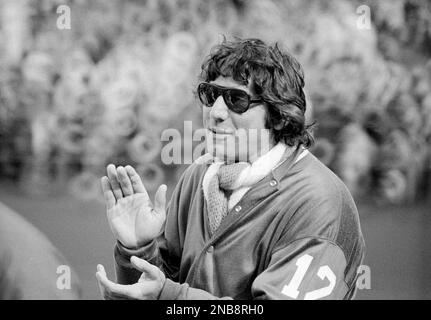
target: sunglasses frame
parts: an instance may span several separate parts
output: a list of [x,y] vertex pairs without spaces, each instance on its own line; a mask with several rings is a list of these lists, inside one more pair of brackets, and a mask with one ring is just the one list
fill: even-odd
[[[252,98],[246,91],[236,88],[230,88],[221,86],[206,82],[201,82],[198,86],[197,90],[197,94],[199,99],[202,104],[208,107],[212,107],[214,105],[209,105],[202,101],[201,94],[200,95],[201,90],[201,86],[205,85],[215,87],[218,91],[219,89],[220,94],[216,99],[221,95],[226,105],[229,109],[230,110],[236,113],[241,114],[246,112],[251,108],[253,108],[249,105],[257,103],[264,101],[263,100],[262,98],[256,99],[252,99]],[[248,101],[247,106],[245,109],[240,111],[240,112],[235,110],[235,108],[229,101],[227,94],[228,91],[236,91],[240,92],[246,96]]]

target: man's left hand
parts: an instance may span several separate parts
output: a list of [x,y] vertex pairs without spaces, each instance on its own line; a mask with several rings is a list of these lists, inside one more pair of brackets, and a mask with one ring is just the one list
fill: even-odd
[[102,265],[98,265],[96,275],[103,300],[125,300],[129,299],[140,300],[154,300],[158,299],[166,278],[163,272],[157,267],[140,258],[133,256],[130,261],[136,269],[143,273],[137,283],[128,285],[123,285],[115,283],[108,279],[104,268]]

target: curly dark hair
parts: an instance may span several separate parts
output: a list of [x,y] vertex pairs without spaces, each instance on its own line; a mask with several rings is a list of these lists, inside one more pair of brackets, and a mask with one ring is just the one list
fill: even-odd
[[310,131],[313,124],[307,125],[305,121],[306,99],[303,89],[305,84],[303,71],[299,62],[287,52],[282,52],[277,44],[270,46],[258,39],[242,39],[236,38],[232,41],[227,41],[225,37],[220,45],[215,45],[201,67],[200,80],[207,82],[213,81],[220,76],[230,77],[239,83],[248,86],[255,95],[261,98],[267,105],[267,111],[266,127],[271,130],[273,138],[276,143],[282,141],[291,146],[302,144],[305,147],[310,147],[314,141]]

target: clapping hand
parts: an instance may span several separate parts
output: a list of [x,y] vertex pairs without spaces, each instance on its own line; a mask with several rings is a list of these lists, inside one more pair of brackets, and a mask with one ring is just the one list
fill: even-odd
[[138,248],[150,242],[162,233],[166,217],[166,185],[161,185],[156,192],[154,206],[152,203],[141,179],[133,167],[129,166],[124,167],[120,166],[116,168],[112,163],[107,168],[107,176],[102,177],[101,182],[107,209],[107,216],[110,227],[115,237],[123,245],[128,248]]
[[142,274],[137,283],[128,285],[123,285],[115,283],[108,279],[104,267],[98,264],[97,269],[96,276],[102,297],[106,300],[123,300],[127,299],[142,300],[153,300],[158,299],[166,278],[162,271],[157,267],[142,259],[132,256],[130,261],[134,268],[142,272]]

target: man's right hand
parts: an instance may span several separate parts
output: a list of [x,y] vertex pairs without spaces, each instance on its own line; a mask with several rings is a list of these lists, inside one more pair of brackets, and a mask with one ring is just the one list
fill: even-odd
[[107,165],[107,176],[101,177],[101,183],[107,208],[107,216],[110,227],[115,237],[127,248],[138,248],[150,242],[162,233],[166,217],[166,185],[161,185],[158,189],[155,196],[155,200],[153,205],[143,184],[141,179],[133,167],[129,166],[124,167],[120,166],[116,168],[113,164]]

